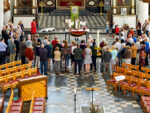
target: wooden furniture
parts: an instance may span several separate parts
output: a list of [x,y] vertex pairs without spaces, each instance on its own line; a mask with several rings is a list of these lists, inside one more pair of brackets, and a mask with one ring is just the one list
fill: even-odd
[[4,105],[4,97],[0,97],[0,113],[2,113]]
[[0,64],[0,69],[7,69],[7,68],[19,65],[21,65],[21,60],[17,60],[19,61],[16,61],[8,63],[1,65]]
[[35,92],[33,92],[31,103],[30,108],[30,112],[28,113],[36,113],[36,112],[40,113],[44,113],[45,111],[45,98],[43,97],[35,97]]
[[143,110],[144,113],[150,113],[150,97],[142,96],[141,99],[141,106]]
[[37,73],[37,67],[35,68],[30,68],[26,70],[25,70],[15,73],[3,76],[0,77],[0,87],[3,91],[3,96],[5,92],[5,91],[9,89],[10,88],[16,88],[18,85],[18,81],[22,79],[36,76],[40,76],[41,75]]
[[32,99],[32,94],[30,93],[34,91],[35,93],[35,97],[47,97],[47,77],[45,76],[39,76],[37,77],[32,77],[24,79],[19,80],[18,86],[19,92],[19,97],[22,97],[23,99],[23,101],[28,101]]
[[10,67],[12,68],[7,67],[6,69],[0,70],[0,76],[4,76],[4,75],[13,73],[23,70],[30,68],[31,68],[31,63],[26,64],[17,66]]

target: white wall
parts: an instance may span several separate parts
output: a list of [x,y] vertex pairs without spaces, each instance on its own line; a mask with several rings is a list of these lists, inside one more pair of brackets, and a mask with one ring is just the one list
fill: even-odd
[[11,11],[10,10],[4,13],[4,25],[7,25],[9,20],[11,19]]
[[35,20],[35,17],[33,16],[17,16],[15,17],[14,18],[14,26],[16,27],[20,21],[22,21],[24,25],[24,28],[27,29],[31,28],[31,23],[34,18]]
[[123,28],[121,27],[125,24],[128,24],[130,28],[131,27],[136,28],[136,15],[127,16],[113,15],[113,20],[115,23],[116,24],[120,27],[118,28]]

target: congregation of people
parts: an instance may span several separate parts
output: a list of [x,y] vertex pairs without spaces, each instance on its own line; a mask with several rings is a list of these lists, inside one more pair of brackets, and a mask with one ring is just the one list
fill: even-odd
[[[0,64],[4,64],[6,61],[6,56],[9,56],[9,62],[13,62],[13,61],[21,59],[23,65],[24,63],[32,62],[33,66],[37,66],[41,74],[45,74],[45,75],[49,74],[51,68],[53,68],[57,76],[62,72],[70,73],[69,72],[68,66],[72,66],[74,69],[74,74],[82,75],[84,74],[89,74],[91,70],[95,72],[97,71],[97,65],[101,65],[101,71],[105,75],[107,69],[109,73],[107,79],[111,78],[109,77],[113,72],[112,66],[117,65],[121,66],[122,62],[129,64],[138,65],[141,67],[148,66],[149,62],[150,52],[150,21],[146,20],[142,26],[139,20],[135,31],[132,27],[131,29],[126,23],[121,29],[114,22],[112,26],[112,34],[115,40],[112,45],[108,45],[106,38],[102,38],[102,40],[100,43],[100,48],[101,56],[97,56],[97,41],[95,37],[89,37],[89,38],[86,44],[84,39],[80,41],[82,42],[72,40],[72,43],[70,44],[64,39],[62,43],[56,35],[53,40],[49,40],[48,36],[45,36],[44,39],[41,39],[35,30],[32,30],[32,35],[25,35],[23,31],[24,31],[24,26],[21,21],[15,29],[11,21],[9,22],[7,26],[4,26],[2,32],[2,36],[0,44]],[[106,33],[109,33],[109,28],[107,23]],[[97,63],[97,58],[101,58],[101,63]],[[36,25],[31,25],[34,26]]]

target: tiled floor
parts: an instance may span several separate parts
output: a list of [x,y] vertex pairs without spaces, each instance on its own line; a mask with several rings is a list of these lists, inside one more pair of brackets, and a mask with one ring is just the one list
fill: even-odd
[[[55,74],[52,71],[48,76],[48,97],[46,103],[46,109],[45,113],[75,113],[74,108],[75,108],[74,101],[74,90],[75,86],[77,88],[76,101],[76,113],[81,113],[81,107],[88,106],[89,106],[92,100],[91,99],[91,91],[88,91],[84,88],[89,88],[93,86],[95,88],[99,88],[99,90],[95,91],[94,92],[94,103],[98,103],[102,106],[104,107],[105,113],[143,113],[140,106],[136,100],[130,95],[121,95],[122,100],[119,102],[115,102],[116,96],[112,88],[110,87],[109,91],[106,86],[106,84],[103,78],[99,72],[99,67],[97,73],[90,71],[92,72],[88,75],[84,74],[80,77],[74,75],[73,69],[70,65],[69,67],[69,71],[71,72],[64,74],[60,74],[60,77],[56,78]],[[5,108],[7,107],[9,99],[10,93],[10,91],[7,91],[5,95],[5,105],[4,103]],[[26,102],[28,103],[24,103],[24,106],[23,113],[27,113],[29,112],[30,102]],[[102,37],[106,37],[108,44],[112,44],[113,39],[110,37],[103,36],[101,35],[100,41]],[[17,97],[18,93],[17,89],[15,89],[15,97]],[[64,37],[64,35],[58,35],[58,37]],[[96,37],[96,34],[91,36]],[[83,39],[86,37],[80,37]],[[98,61],[97,64],[101,64]],[[63,38],[61,38],[62,42]],[[70,38],[73,39],[73,37]]]

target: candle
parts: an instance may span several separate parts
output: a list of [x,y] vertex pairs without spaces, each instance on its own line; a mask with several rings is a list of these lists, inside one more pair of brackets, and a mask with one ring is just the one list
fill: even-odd
[[75,86],[74,90],[74,94],[76,94],[77,90]]
[[132,0],[132,7],[134,7],[134,0]]
[[99,30],[97,30],[97,46],[99,49]]
[[17,7],[17,1],[15,0],[14,3],[15,1],[14,5],[15,3],[15,7]]

